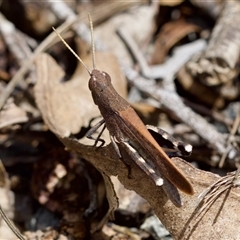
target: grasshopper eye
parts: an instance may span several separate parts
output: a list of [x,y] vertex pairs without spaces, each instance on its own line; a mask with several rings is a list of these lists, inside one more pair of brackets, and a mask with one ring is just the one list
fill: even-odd
[[111,82],[111,78],[108,73],[107,73],[103,71],[102,72],[103,76],[105,77],[106,81],[110,83]]

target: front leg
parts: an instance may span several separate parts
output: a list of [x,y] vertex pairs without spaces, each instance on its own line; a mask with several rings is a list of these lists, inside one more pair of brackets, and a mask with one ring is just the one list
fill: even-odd
[[[148,125],[146,125],[147,128],[150,133],[159,145],[167,152],[175,152],[177,156],[184,156],[186,157],[191,155],[192,151],[192,147],[190,144],[186,144],[183,142],[176,139],[171,135],[165,131],[160,128],[154,126]],[[166,145],[167,149],[164,148]]]
[[[99,147],[103,146],[105,143],[105,141],[104,140],[100,138],[102,134],[106,127],[105,122],[105,120],[103,119],[100,121],[89,130],[85,135],[86,137],[90,139],[95,140],[94,145],[92,146],[97,146],[98,141],[102,142],[101,143]],[[91,135],[94,134],[101,126],[102,125],[103,125],[104,123],[104,125],[101,131],[98,135],[97,138],[95,138]]]

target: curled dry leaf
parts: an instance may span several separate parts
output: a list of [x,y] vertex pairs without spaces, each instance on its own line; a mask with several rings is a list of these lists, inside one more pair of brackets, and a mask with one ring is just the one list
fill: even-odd
[[5,127],[10,126],[14,124],[23,123],[28,121],[28,117],[26,112],[22,109],[15,105],[12,101],[12,99],[9,99],[7,103],[5,105],[2,111],[0,111],[0,129]]
[[195,193],[193,197],[180,193],[183,203],[183,208],[176,208],[167,198],[161,188],[155,186],[138,168],[138,167],[133,164],[131,166],[131,180],[128,176],[128,170],[125,165],[118,158],[111,145],[102,148],[94,152],[92,147],[82,145],[77,140],[66,138],[61,140],[67,148],[77,151],[83,157],[89,161],[101,171],[106,173],[108,175],[118,175],[119,179],[127,189],[133,190],[148,201],[157,215],[164,225],[175,239],[192,239],[192,240],[204,238],[205,239],[238,239],[239,235],[239,231],[235,226],[236,222],[239,222],[240,218],[237,210],[240,206],[239,198],[240,190],[239,188],[232,189],[229,195],[225,199],[225,192],[220,196],[203,217],[199,220],[198,216],[199,216],[197,207],[198,201],[198,196],[210,185],[219,180],[217,175],[199,170],[188,164],[184,161],[178,158],[173,158],[174,163],[180,168],[192,183]]
[[[35,89],[36,102],[42,113],[44,120],[52,131],[59,136],[63,137],[67,137],[71,134],[75,134],[79,132],[82,127],[87,127],[92,119],[100,116],[99,110],[95,105],[92,100],[91,94],[88,88],[88,82],[89,76],[86,70],[79,64],[74,74],[70,80],[65,82],[61,82],[64,76],[64,72],[48,54],[42,54],[36,59],[37,77],[37,82]],[[126,83],[120,71],[117,67],[116,59],[110,53],[103,53],[99,54],[96,54],[97,64],[98,68],[106,71],[111,74],[113,83],[116,87],[117,90],[123,97],[126,96]],[[91,56],[89,55],[83,59],[87,66],[91,66],[92,64]]]
[[155,65],[158,64],[163,63],[169,52],[171,48],[172,48],[178,44],[181,40],[189,34],[192,33],[200,32],[200,27],[194,24],[186,22],[185,20],[181,19],[178,20],[166,23],[162,28],[156,39],[152,58],[150,62],[151,65]]
[[[103,174],[107,187],[107,195],[109,203],[109,215],[116,207],[117,201],[110,181],[109,176],[113,175],[118,177],[125,187],[136,192],[150,203],[156,214],[166,227],[175,239],[236,239],[240,238],[239,231],[234,225],[240,221],[238,211],[240,203],[239,199],[240,188],[232,189],[226,200],[224,194],[220,196],[204,216],[200,220],[194,218],[197,214],[197,197],[210,185],[220,178],[216,175],[198,170],[189,164],[178,158],[173,158],[174,163],[182,170],[192,183],[195,192],[194,196],[190,196],[180,193],[183,203],[183,208],[176,208],[167,198],[163,191],[160,187],[156,187],[134,163],[130,162],[125,159],[131,168],[131,177],[130,179],[128,169],[124,163],[120,161],[111,144],[105,147],[101,147],[96,152],[94,147],[82,144],[76,139],[67,136],[64,133],[71,131],[71,126],[67,125],[65,120],[65,125],[60,125],[61,122],[57,121],[56,110],[51,107],[51,100],[50,93],[54,91],[53,87],[47,87],[50,81],[60,84],[56,79],[51,79],[46,75],[56,77],[56,68],[59,73],[59,67],[55,67],[55,62],[47,55],[45,54],[40,56],[37,63],[38,81],[35,89],[36,99],[39,108],[47,125],[60,139],[67,149],[75,151],[97,168]],[[76,104],[71,102],[74,98],[69,97],[68,107],[65,116],[74,112],[76,119],[81,119],[81,112],[75,109],[73,111],[70,107],[75,108]],[[54,96],[59,98],[57,102],[65,104],[62,99],[63,89],[61,94],[54,94]],[[113,80],[117,78],[116,72],[110,74]],[[39,73],[40,67],[46,73],[43,79],[43,73]],[[79,101],[81,101],[83,95],[78,95]],[[101,69],[108,71],[104,66]],[[71,94],[74,94],[74,88]],[[75,124],[71,122],[67,124]]]
[[[82,127],[87,127],[91,119],[95,118],[100,115],[98,108],[94,105],[88,86],[88,82],[89,76],[86,70],[79,65],[70,81],[64,82],[60,82],[64,75],[64,72],[50,56],[46,54],[42,54],[36,59],[37,77],[37,83],[34,90],[35,90],[36,101],[45,122],[51,131],[53,132],[63,141],[68,138],[70,134],[78,133]],[[109,53],[100,53],[96,55],[98,67],[111,73],[113,83],[122,96],[126,96],[126,83],[117,64],[116,59]],[[117,200],[110,178],[101,171],[107,191],[107,196],[109,203],[109,209],[107,214],[97,226],[97,224],[92,227],[92,231],[96,230],[105,223],[108,217],[113,217],[112,212],[118,205]],[[92,62],[91,56],[88,56],[83,59],[87,66],[91,66]],[[70,147],[69,150],[73,150]],[[98,170],[100,169],[95,166]]]

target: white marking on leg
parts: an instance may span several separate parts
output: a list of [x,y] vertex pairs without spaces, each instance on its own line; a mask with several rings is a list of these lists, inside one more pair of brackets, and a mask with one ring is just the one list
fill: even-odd
[[[142,157],[138,157],[137,161],[143,164],[147,163],[146,162]],[[137,155],[139,155],[138,153]]]
[[156,186],[162,186],[163,184],[163,180],[164,179],[160,178],[155,182]]
[[122,142],[126,148],[127,151],[131,157],[132,160],[148,175],[154,182],[157,186],[162,186],[163,184],[163,180],[149,164],[145,161],[133,147],[126,142]]
[[154,171],[156,170],[151,169],[149,169],[149,172],[153,174],[157,173]]
[[188,144],[185,146],[185,150],[188,152],[192,152],[192,145]]
[[164,139],[168,140],[169,139],[169,135],[167,133],[163,133],[162,136]]

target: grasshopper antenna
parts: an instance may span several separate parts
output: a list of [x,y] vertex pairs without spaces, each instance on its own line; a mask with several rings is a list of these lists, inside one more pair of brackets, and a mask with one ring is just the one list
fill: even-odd
[[90,26],[91,34],[91,41],[92,51],[92,55],[93,69],[96,69],[96,63],[95,50],[94,35],[93,28],[93,24],[90,13],[88,13],[88,17]]
[[85,68],[88,72],[91,77],[91,72],[86,65],[82,60],[76,53],[67,43],[57,31],[53,26],[52,28],[54,31],[58,36],[63,43],[72,53]]

